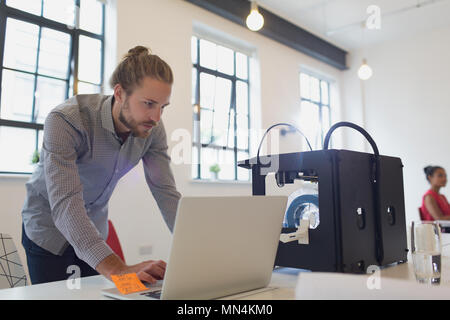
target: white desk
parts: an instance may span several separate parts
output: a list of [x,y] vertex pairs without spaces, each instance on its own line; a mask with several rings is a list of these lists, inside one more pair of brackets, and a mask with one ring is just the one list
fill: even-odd
[[[0,300],[68,300],[102,300],[109,299],[101,294],[102,289],[115,287],[113,283],[102,276],[95,276],[91,277],[81,278],[80,289],[69,289],[67,285],[67,281],[59,281],[50,283],[0,290]],[[264,300],[269,299],[282,300],[295,299],[295,287],[299,270],[294,269],[284,268],[279,270],[274,271],[270,286],[277,287],[277,289],[262,292],[256,295],[248,296],[244,295],[241,299],[260,299]]]
[[[365,284],[370,275],[351,275],[335,273],[299,273],[298,269],[281,268],[274,270],[270,287],[277,288],[252,295],[237,296],[239,300],[291,300],[296,298],[296,287],[298,283],[302,290],[299,294],[297,288],[297,298],[306,299],[350,299],[381,298],[377,296],[363,295],[371,293],[368,289],[350,290],[357,287],[350,283],[356,279],[360,279],[360,284]],[[66,281],[62,281],[16,288],[0,290],[0,300],[102,300],[109,299],[101,294],[102,289],[114,287],[113,283],[101,276],[81,278],[80,289],[69,289]],[[407,263],[380,270],[382,289],[389,288],[390,281],[394,279],[393,284],[397,286],[400,280],[409,284],[408,288],[421,289],[427,286],[416,284],[411,263]],[[440,291],[445,288],[446,297],[450,299],[450,257],[443,257],[442,263],[447,267],[443,269]],[[400,299],[409,298],[398,291],[396,297]],[[330,289],[336,285],[340,286],[334,291]],[[384,298],[390,297],[383,293]],[[426,295],[418,298],[427,298]]]
[[[267,300],[315,299],[363,299],[394,298],[403,299],[428,298],[432,299],[438,297],[450,299],[450,246],[444,246],[442,254],[442,270],[441,285],[433,287],[431,292],[428,286],[417,284],[414,276],[412,263],[409,256],[408,263],[389,267],[381,270],[379,274],[383,291],[369,290],[366,286],[367,281],[371,275],[353,275],[334,273],[313,273],[305,272],[299,273],[298,269],[282,268],[274,270],[270,287],[276,287],[277,289],[266,291],[250,296],[243,295],[238,299]],[[101,300],[108,299],[101,294],[102,289],[114,287],[114,284],[102,276],[95,276],[81,279],[80,289],[68,289],[67,282],[62,281],[31,286],[0,290],[0,300],[14,299],[19,300],[37,299],[50,300]],[[443,244],[450,243],[450,233],[443,238]],[[410,296],[418,292],[422,295]]]

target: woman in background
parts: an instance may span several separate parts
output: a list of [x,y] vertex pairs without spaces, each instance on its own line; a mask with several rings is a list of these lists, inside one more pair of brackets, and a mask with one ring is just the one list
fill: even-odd
[[431,187],[424,195],[421,210],[421,219],[426,221],[441,220],[450,220],[450,206],[445,196],[439,193],[440,189],[446,186],[447,180],[447,176],[445,171],[442,167],[436,166],[427,166],[424,170],[428,181]]

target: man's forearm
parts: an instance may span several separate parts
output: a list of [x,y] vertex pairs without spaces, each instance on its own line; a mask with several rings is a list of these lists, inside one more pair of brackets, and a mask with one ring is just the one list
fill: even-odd
[[127,265],[115,254],[111,254],[100,262],[97,266],[96,269],[98,272],[107,278],[111,280],[111,275],[124,273],[123,272],[127,269]]
[[140,280],[144,281],[150,284],[154,284],[159,279],[163,279],[166,266],[166,263],[163,261],[155,261],[151,260],[142,262],[138,264],[130,266],[126,265],[117,255],[111,254],[104,259],[97,265],[96,270],[108,279],[112,281],[111,276],[115,275],[131,273],[136,273]]

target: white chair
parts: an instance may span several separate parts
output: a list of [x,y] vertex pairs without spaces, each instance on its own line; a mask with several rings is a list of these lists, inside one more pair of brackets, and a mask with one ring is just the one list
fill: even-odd
[[27,277],[19,256],[17,249],[11,236],[4,234],[0,233],[0,289],[12,288],[14,287],[27,286]]

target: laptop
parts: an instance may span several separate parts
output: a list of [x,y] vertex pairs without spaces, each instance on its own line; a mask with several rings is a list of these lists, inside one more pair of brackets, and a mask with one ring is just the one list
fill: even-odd
[[270,282],[287,202],[287,196],[230,196],[226,197],[182,197],[179,202],[171,247],[164,280],[157,285],[151,285],[147,291],[123,295],[115,288],[102,290],[103,295],[118,299],[158,299],[177,300],[216,299],[244,293],[244,295],[261,292],[260,288],[266,288]]

